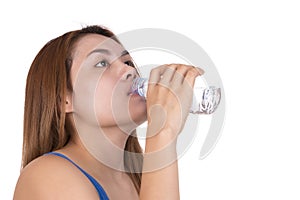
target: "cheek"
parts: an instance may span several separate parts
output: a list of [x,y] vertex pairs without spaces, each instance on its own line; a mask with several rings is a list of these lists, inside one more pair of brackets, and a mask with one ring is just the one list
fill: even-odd
[[125,123],[130,119],[129,104],[129,95],[128,97],[125,85],[119,82],[119,78],[111,76],[103,76],[99,81],[96,90],[94,100],[95,98],[95,112],[99,125],[103,127],[117,125],[121,126]]
[[87,68],[83,66],[78,70],[77,76],[73,77],[74,80],[73,89],[74,90],[72,100],[73,101],[74,119],[77,122],[81,121],[80,122],[88,124],[94,126],[98,124],[97,118],[95,116],[95,92],[97,89],[97,83],[99,78],[103,74],[99,71],[92,71]]
[[119,84],[116,82],[111,80],[107,80],[103,79],[104,80],[100,81],[95,95],[95,107],[97,119],[100,126],[103,127],[118,125],[119,127],[123,127],[127,124],[134,124],[138,125],[142,123],[146,120],[146,105],[145,101],[142,97],[136,96],[128,96],[127,93],[128,88],[124,87],[124,84]]
[[112,112],[112,103],[113,85],[114,85],[113,81],[102,78],[99,82],[97,87],[95,91],[94,101],[95,105],[95,113],[98,120],[98,123],[103,126],[104,125],[110,123],[112,123],[113,119]]

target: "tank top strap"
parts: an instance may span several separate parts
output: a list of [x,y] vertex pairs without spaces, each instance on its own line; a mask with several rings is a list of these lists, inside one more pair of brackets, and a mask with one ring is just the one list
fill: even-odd
[[92,183],[96,189],[101,200],[109,200],[109,199],[106,193],[101,185],[89,174],[80,167],[70,159],[66,156],[63,154],[56,152],[51,152],[44,154],[47,155],[55,155],[65,159],[69,161],[70,162],[80,170],[90,181]]

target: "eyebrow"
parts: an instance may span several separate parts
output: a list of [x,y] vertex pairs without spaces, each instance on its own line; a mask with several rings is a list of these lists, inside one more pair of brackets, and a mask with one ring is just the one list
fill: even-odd
[[[87,55],[87,57],[94,53],[101,53],[109,55],[111,55],[111,52],[107,49],[96,49],[92,51]],[[124,50],[121,54],[121,56],[129,55],[129,52],[126,50]]]
[[96,49],[92,51],[87,55],[87,57],[94,53],[101,53],[109,55],[112,54],[108,51],[110,50],[104,49]]
[[126,50],[124,50],[121,54],[121,56],[129,55],[129,52]]

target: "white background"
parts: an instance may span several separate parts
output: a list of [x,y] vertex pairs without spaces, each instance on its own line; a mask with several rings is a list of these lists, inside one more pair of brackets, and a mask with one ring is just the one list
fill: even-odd
[[300,54],[300,8],[297,1],[287,0],[253,0],[249,1],[237,0],[220,1],[215,0],[203,1],[153,1],[93,1],[87,0],[78,2],[57,0],[47,1],[20,1],[2,1],[0,7],[0,24],[1,28],[0,47],[1,62],[0,69],[0,83],[1,101],[0,106],[1,122],[0,156],[1,160],[0,181],[0,199],[12,199],[13,192],[19,173],[21,157],[23,108],[25,81],[29,67],[35,55],[47,41],[67,31],[80,28],[82,24],[99,24],[107,26],[117,34],[137,28],[163,28],[179,32],[197,42],[208,54],[216,66],[223,81],[226,94],[226,119],[221,138],[216,147],[208,157],[203,160],[198,160],[200,148],[194,145],[179,162],[180,166],[181,195],[183,200],[200,199],[238,199],[300,199],[300,136],[299,119],[300,107],[299,82]]

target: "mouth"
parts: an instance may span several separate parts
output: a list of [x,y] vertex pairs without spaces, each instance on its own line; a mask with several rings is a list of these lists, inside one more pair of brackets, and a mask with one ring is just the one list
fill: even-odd
[[134,91],[130,86],[130,88],[127,93],[127,96],[132,97],[139,97],[145,99],[136,92],[138,91]]
[[[137,94],[135,90],[133,88],[133,83],[134,85],[133,81],[131,81],[127,94],[127,96],[131,96],[132,95]],[[133,78],[133,80],[134,80],[134,79]]]
[[138,93],[130,91],[127,93],[127,96],[137,96],[141,97]]
[[133,95],[135,92],[132,90],[132,86],[130,84],[129,90],[127,92],[127,96]]

